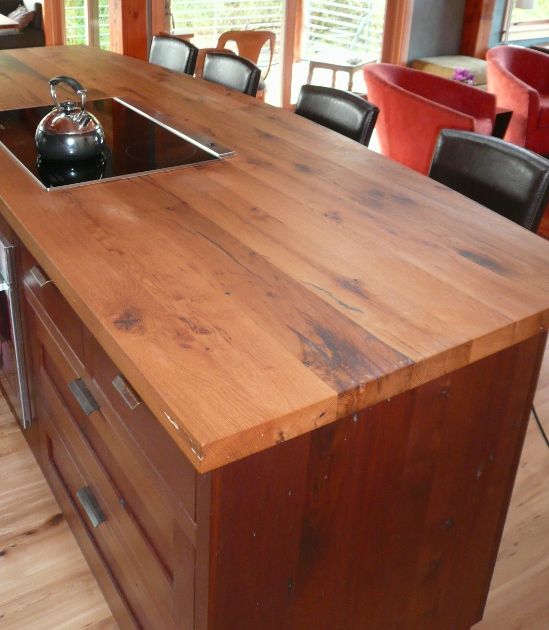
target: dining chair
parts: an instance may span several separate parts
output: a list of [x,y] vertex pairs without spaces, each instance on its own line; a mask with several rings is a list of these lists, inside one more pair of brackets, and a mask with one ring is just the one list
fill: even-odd
[[167,35],[158,35],[153,37],[149,53],[149,62],[177,72],[192,75],[194,74],[198,53],[198,48],[191,43],[175,36]]
[[206,55],[213,52],[223,52],[229,54],[237,54],[229,49],[220,49],[216,47],[208,47],[204,48],[200,48],[198,52],[197,61],[194,76],[198,78],[202,78],[204,63]]
[[261,73],[259,68],[252,62],[246,58],[224,51],[226,52],[208,52],[205,56],[202,78],[208,81],[214,82],[229,88],[251,96],[256,96]]
[[364,98],[356,94],[333,88],[314,85],[303,85],[301,89],[295,109],[295,113],[352,139],[364,145],[368,146],[380,110]]
[[261,53],[264,47],[268,44],[268,60],[265,67],[261,69],[261,75],[258,87],[258,93],[264,94],[266,90],[266,85],[265,81],[270,71],[273,59],[276,41],[276,35],[274,32],[265,30],[231,30],[223,33],[218,37],[217,48],[226,50],[232,41],[236,46],[238,55],[248,59],[258,66]]
[[424,72],[389,63],[368,64],[364,69],[368,98],[380,108],[380,114],[376,126],[376,133],[382,154],[423,174],[428,174],[432,156],[440,131],[448,128],[465,130],[489,135],[493,133],[496,111],[496,101],[495,96],[468,85]]
[[549,200],[549,160],[521,147],[509,143],[501,139],[463,131],[444,129],[440,134],[434,153],[429,175],[433,179],[457,191],[501,215],[530,230],[536,232]]
[[[533,152],[495,137],[489,137],[469,132],[445,129],[440,134],[435,150],[429,176],[434,179],[531,231],[536,231],[549,201],[549,161]],[[549,442],[533,403],[532,412],[542,436],[549,447]]]

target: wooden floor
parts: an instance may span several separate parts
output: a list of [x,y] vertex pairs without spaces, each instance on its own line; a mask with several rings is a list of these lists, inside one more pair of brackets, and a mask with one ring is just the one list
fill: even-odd
[[[0,399],[0,630],[104,630],[117,628],[101,595],[46,483],[4,401]],[[484,619],[474,630],[547,630],[549,625],[549,453],[532,419],[529,428],[516,485]],[[536,397],[536,408],[549,434],[549,351],[547,351]]]

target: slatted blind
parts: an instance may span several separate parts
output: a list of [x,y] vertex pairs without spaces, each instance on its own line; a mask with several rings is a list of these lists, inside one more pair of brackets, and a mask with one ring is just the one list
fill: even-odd
[[[109,0],[65,0],[64,4],[65,18],[65,43],[68,45],[83,45],[88,44],[92,41],[98,41],[101,48],[109,48]],[[90,10],[87,2],[93,2],[91,14],[97,16],[97,19],[90,22]]]
[[379,58],[381,53],[384,19],[386,0],[304,0],[304,26],[303,49],[304,56],[308,58],[321,57],[335,57],[361,58],[373,56]]
[[[172,27],[175,31],[182,32],[194,33],[193,43],[199,47],[208,47],[215,46],[221,33],[231,30],[269,30],[275,32],[277,39],[274,62],[278,60],[284,12],[284,0],[171,0]],[[262,65],[261,57],[258,64]]]

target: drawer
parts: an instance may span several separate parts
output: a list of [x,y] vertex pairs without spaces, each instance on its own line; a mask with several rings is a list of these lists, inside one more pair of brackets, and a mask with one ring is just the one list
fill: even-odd
[[[125,484],[127,465],[125,457],[120,475],[116,475],[117,461],[122,459],[119,455],[118,443],[130,439],[132,444],[129,450],[140,454],[135,470],[133,487],[143,488],[143,517],[146,521],[152,508],[147,484],[137,482],[137,478],[149,473],[150,467],[154,468],[154,477],[160,477],[164,489],[159,492],[171,503],[186,534],[194,541],[196,470],[181,452],[152,413],[133,391],[127,381],[84,325],[51,281],[44,282],[40,271],[28,253],[26,264],[28,269],[24,277],[24,293],[27,302],[54,345],[59,348],[59,365],[68,363],[74,367],[72,371],[61,371],[66,383],[60,386],[60,391],[64,393],[69,382],[89,374],[94,382],[85,381],[94,395],[108,403],[103,411],[103,415],[109,415],[110,427],[119,432],[119,439],[113,441],[113,434],[105,435],[105,441],[115,455],[112,467],[105,465],[121,485]],[[82,415],[71,396],[68,403],[77,419]],[[154,510],[157,515],[162,510]]]
[[145,628],[176,628],[172,615],[174,594],[173,584],[129,509],[125,499],[114,486],[82,435],[78,427],[46,372],[43,368],[39,374],[41,401],[45,408],[46,429],[53,438],[48,445],[47,458],[56,471],[72,503],[86,524],[89,532],[139,623]]
[[85,480],[78,472],[75,464],[54,427],[54,424],[43,409],[43,404],[40,425],[39,424],[41,452],[40,463],[44,474],[79,545],[108,603],[112,613],[121,628],[132,630],[137,630],[142,627],[137,622],[135,616],[119,586],[112,574],[105,558],[99,549],[73,499],[69,487],[84,487]]
[[179,449],[149,409],[134,392],[131,386],[96,340],[90,336],[86,350],[88,364],[87,368],[96,385],[116,412],[122,418],[125,425],[141,448],[147,454],[157,470],[173,493],[175,498],[195,522],[196,470]]
[[23,282],[25,294],[31,294],[42,307],[49,320],[50,325],[54,326],[64,338],[81,363],[84,364],[84,326],[78,316],[54,284],[26,251],[24,251],[22,263],[23,269]]
[[[59,398],[109,476],[113,484],[124,497],[128,511],[132,513],[169,575],[173,576],[173,510],[168,500],[162,481],[127,431],[112,422],[112,416],[107,417],[71,362],[67,349],[66,354],[37,315],[35,327],[36,336],[39,343],[41,368]],[[84,410],[77,398],[87,391],[89,397],[84,403],[90,404],[90,409]]]

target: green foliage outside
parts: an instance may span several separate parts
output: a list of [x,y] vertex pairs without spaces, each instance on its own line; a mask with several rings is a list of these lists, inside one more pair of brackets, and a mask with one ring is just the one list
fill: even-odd
[[[304,13],[306,27],[303,42],[303,54],[328,54],[346,50],[353,54],[377,53],[380,48],[385,6],[385,0],[305,0]],[[284,0],[172,0],[171,5],[175,30],[195,33],[194,41],[199,47],[215,45],[220,34],[231,29],[271,29],[277,34],[277,44],[280,43],[284,12]],[[86,28],[86,0],[65,0],[66,43],[70,45],[82,45],[87,43]],[[109,48],[108,0],[98,0],[100,47]],[[549,0],[539,0],[547,3]]]
[[[303,41],[303,54],[324,54],[337,53],[344,50],[353,54],[363,54],[368,53],[379,54],[380,50],[386,0],[304,0],[304,21],[305,29]],[[175,31],[190,32],[195,34],[193,41],[200,47],[212,46],[216,44],[218,36],[225,31],[235,29],[264,29],[273,30],[280,42],[284,11],[284,0],[172,0],[171,7]]]
[[512,18],[512,22],[532,20],[540,20],[544,19],[549,20],[549,0],[535,0],[534,7],[533,9],[521,9],[515,8],[513,11]]
[[[376,54],[380,49],[386,0],[304,0],[305,29],[303,47],[306,53],[327,53],[348,50],[353,54]],[[175,30],[195,33],[194,41],[199,46],[213,46],[222,32],[233,29],[260,28],[274,30],[280,42],[285,0],[172,0],[171,5]],[[86,13],[85,0],[65,0],[66,43],[70,45],[86,45]],[[514,8],[512,22],[531,20],[549,19],[549,0],[536,0],[533,10]],[[100,47],[109,48],[108,0],[98,0]]]
[[[83,45],[87,43],[86,30],[86,5],[85,0],[65,0],[65,19],[66,41],[66,45]],[[100,48],[109,49],[109,27],[108,6],[109,0],[98,0],[99,32]]]

